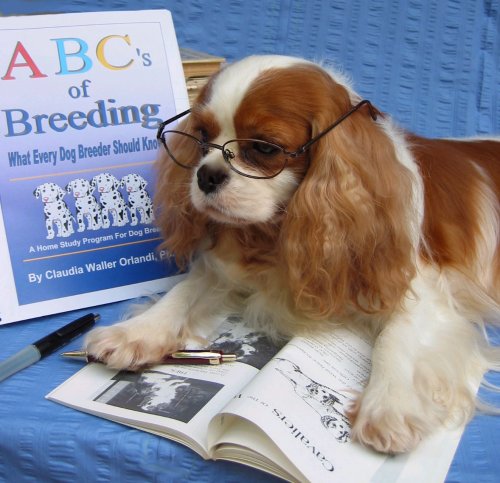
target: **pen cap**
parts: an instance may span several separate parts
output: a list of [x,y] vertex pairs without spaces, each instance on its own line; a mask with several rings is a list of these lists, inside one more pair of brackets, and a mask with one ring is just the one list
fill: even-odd
[[70,323],[35,342],[34,344],[43,356],[50,353],[69,342],[89,329],[94,325],[98,316],[92,314],[88,314]]
[[39,350],[33,345],[29,345],[4,361],[0,362],[0,381],[21,370],[40,360],[41,356]]

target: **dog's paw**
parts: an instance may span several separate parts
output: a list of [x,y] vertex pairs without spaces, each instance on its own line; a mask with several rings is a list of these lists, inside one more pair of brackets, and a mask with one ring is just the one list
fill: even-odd
[[408,452],[415,448],[423,438],[431,429],[424,415],[419,416],[412,411],[405,412],[404,408],[395,406],[390,403],[385,404],[381,401],[377,407],[370,407],[370,409],[361,396],[348,411],[348,416],[352,424],[351,439],[382,453],[395,454]]
[[159,362],[163,356],[182,348],[182,342],[179,338],[148,328],[143,327],[137,324],[123,323],[107,327],[95,329],[88,334],[85,341],[85,348],[88,354],[114,369],[123,369],[136,370]]
[[415,373],[410,383],[400,383],[387,384],[370,382],[363,392],[349,409],[348,416],[352,425],[351,438],[380,452],[392,454],[403,453],[413,450],[423,438],[429,435],[440,427],[457,427],[467,422],[473,414],[475,406],[475,392],[473,386],[466,383],[467,378],[447,378],[434,368],[425,370],[422,365]]

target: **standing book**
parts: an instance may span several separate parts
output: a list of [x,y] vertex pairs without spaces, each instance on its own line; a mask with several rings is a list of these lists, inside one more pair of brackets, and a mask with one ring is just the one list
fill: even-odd
[[161,237],[155,225],[152,203],[154,180],[153,164],[157,154],[156,128],[159,122],[187,108],[188,99],[180,56],[170,12],[163,10],[128,12],[107,12],[0,18],[0,43],[3,49],[0,64],[0,262],[4,270],[0,282],[0,324],[153,293],[167,289],[166,276],[174,284],[177,270],[157,249]]
[[254,467],[290,481],[310,482],[403,483],[438,483],[444,481],[463,429],[440,431],[425,440],[412,453],[393,456],[379,454],[352,441],[350,424],[345,411],[358,392],[362,390],[370,373],[372,345],[367,339],[348,329],[342,329],[307,337],[296,337],[281,348],[273,346],[267,338],[236,321],[226,320],[213,337],[211,348],[237,354],[237,361],[214,366],[158,365],[140,373],[113,371],[100,364],[89,364],[49,394],[46,398],[64,405],[177,441],[189,447],[206,459],[225,459]]
[[219,71],[225,62],[224,58],[186,48],[181,48],[180,50],[184,73],[186,81],[186,85],[191,105],[212,75]]

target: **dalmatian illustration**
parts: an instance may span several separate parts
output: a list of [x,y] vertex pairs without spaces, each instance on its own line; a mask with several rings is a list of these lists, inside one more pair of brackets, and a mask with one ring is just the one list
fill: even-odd
[[76,214],[78,225],[78,231],[81,232],[85,230],[85,218],[87,221],[87,229],[92,230],[96,230],[103,227],[101,208],[92,193],[95,189],[88,180],[80,178],[70,181],[65,188],[68,193],[72,193],[75,199]]
[[150,224],[154,221],[153,205],[149,195],[145,188],[147,184],[146,180],[139,175],[134,173],[123,176],[121,181],[128,195],[128,204],[131,220],[131,225],[133,226],[137,225],[139,221],[137,212],[140,214],[140,222],[144,224]]
[[292,385],[296,394],[310,406],[319,414],[322,425],[332,433],[338,442],[349,442],[350,424],[345,412],[345,408],[351,402],[348,398],[337,391],[319,383],[310,378],[302,372],[299,366],[289,360],[278,358],[278,367],[275,369],[284,376]]
[[95,188],[99,194],[99,200],[102,209],[103,227],[108,229],[112,217],[112,226],[116,226],[120,227],[129,223],[129,218],[127,210],[127,205],[122,195],[118,189],[125,185],[110,173],[104,172],[92,177],[91,186]]
[[47,239],[53,239],[56,235],[54,225],[57,229],[57,237],[70,237],[74,232],[74,225],[73,227],[74,218],[63,198],[66,193],[61,187],[56,184],[51,182],[47,182],[38,186],[32,193],[37,199],[40,198],[44,206],[45,222],[47,233]]

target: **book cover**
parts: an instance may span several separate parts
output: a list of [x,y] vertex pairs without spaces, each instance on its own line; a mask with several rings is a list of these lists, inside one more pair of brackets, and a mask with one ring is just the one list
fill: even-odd
[[192,105],[196,98],[210,77],[222,68],[225,61],[224,57],[219,57],[190,49],[181,47],[180,51],[184,73],[186,81],[186,85],[189,97],[189,101]]
[[204,77],[209,76],[218,71],[225,62],[225,58],[216,56],[184,47],[181,47],[180,50],[183,68],[186,79],[193,77]]
[[161,258],[168,258],[157,251],[161,235],[155,226],[152,202],[154,183],[153,165],[158,149],[156,130],[158,123],[189,106],[180,56],[170,12],[164,11],[108,12],[0,18],[0,41],[3,53],[0,62],[0,206],[0,258],[4,271],[1,282],[0,318],[4,323],[166,290],[165,277],[177,273],[177,268]]

